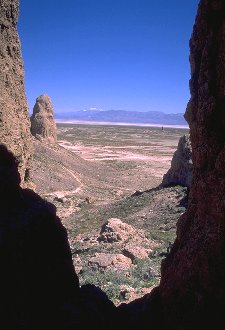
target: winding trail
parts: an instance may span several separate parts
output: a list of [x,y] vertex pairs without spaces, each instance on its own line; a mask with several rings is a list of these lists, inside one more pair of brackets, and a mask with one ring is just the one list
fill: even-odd
[[[84,186],[78,175],[74,173],[74,172],[63,165],[60,166],[74,178],[79,184],[79,186],[74,190],[70,190],[64,191],[62,190],[58,191],[54,191],[50,193],[45,193],[42,195],[47,196],[54,196],[54,195],[60,198],[64,197],[68,195],[75,194],[79,193],[83,187]],[[48,147],[50,146],[45,145],[45,149],[46,148],[57,154],[58,154],[57,151],[52,148]]]
[[67,168],[63,165],[62,164],[62,168],[70,174],[79,184],[79,186],[74,190],[69,190],[65,191],[61,190],[59,191],[54,191],[50,193],[45,193],[44,196],[54,196],[54,195],[60,198],[65,197],[68,195],[75,194],[79,193],[83,187],[84,186],[82,182],[78,176],[77,174],[76,174],[71,170]]

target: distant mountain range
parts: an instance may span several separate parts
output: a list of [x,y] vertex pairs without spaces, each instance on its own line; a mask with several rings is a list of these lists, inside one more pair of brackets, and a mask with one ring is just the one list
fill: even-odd
[[59,121],[69,121],[102,122],[120,123],[143,124],[148,124],[171,125],[188,125],[184,118],[182,113],[171,114],[167,114],[162,112],[157,111],[141,112],[136,111],[114,110],[101,111],[97,110],[83,110],[79,111],[60,113],[55,113],[55,119]]

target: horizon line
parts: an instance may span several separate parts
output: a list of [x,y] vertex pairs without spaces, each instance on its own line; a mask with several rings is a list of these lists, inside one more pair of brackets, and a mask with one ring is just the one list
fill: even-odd
[[92,110],[94,109],[81,109],[79,110],[72,110],[64,111],[54,110],[54,113],[57,114],[64,114],[78,112],[82,111],[84,112],[88,111],[93,112],[97,111],[99,112],[116,111],[134,112],[142,113],[155,112],[162,113],[167,115],[174,114],[180,114],[184,115],[186,113],[184,112],[173,112],[169,113],[157,110],[134,110],[116,109],[98,109]]
[[107,122],[89,121],[84,121],[70,120],[66,120],[56,119],[55,122],[59,124],[72,124],[91,125],[95,125],[118,126],[132,126],[147,127],[151,127],[174,128],[185,129],[189,129],[189,126],[187,125],[175,125],[163,124],[145,123],[138,123],[120,122]]

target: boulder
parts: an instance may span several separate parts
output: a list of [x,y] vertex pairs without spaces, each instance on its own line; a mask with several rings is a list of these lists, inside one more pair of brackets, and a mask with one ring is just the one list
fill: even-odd
[[140,246],[138,246],[131,244],[126,244],[123,250],[123,254],[127,257],[131,259],[132,261],[140,259],[144,259],[148,258],[151,251],[150,249],[147,249]]
[[91,257],[89,261],[88,260],[88,265],[94,270],[98,269],[107,270],[111,269],[116,270],[124,270],[128,269],[132,266],[132,262],[130,258],[127,257],[122,254],[99,253],[98,253],[96,253],[95,256]]
[[111,218],[102,226],[100,234],[97,241],[110,243],[123,241],[128,239],[131,236],[135,234],[135,228],[121,221],[120,219],[116,218]]

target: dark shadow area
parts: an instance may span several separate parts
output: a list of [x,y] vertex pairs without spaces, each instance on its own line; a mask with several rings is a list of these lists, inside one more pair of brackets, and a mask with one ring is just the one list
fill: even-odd
[[[164,189],[178,186],[178,184],[176,183],[172,184],[164,185],[160,184],[159,186],[146,190],[142,191],[136,191],[129,197],[135,197],[140,196],[146,193],[156,192]],[[180,200],[179,205],[181,207],[187,208],[188,204],[188,202],[190,190],[187,186],[179,184],[180,188],[181,187],[187,188],[187,192],[185,196],[185,197]]]
[[115,308],[113,304],[101,290],[93,286],[86,286],[80,289],[79,281],[74,269],[66,231],[56,213],[55,206],[47,202],[34,192],[28,189],[23,189],[19,186],[20,178],[18,171],[19,164],[13,155],[4,145],[0,145],[0,204],[1,208],[0,225],[0,261],[1,265],[0,280],[0,329],[4,330],[11,329],[21,330],[52,329],[103,329],[107,319],[107,328],[111,329],[116,325]]
[[179,205],[181,207],[183,207],[187,209],[188,205],[190,190],[191,189],[187,188],[187,192],[185,196],[180,200]]
[[144,194],[145,193],[149,193],[158,191],[163,188],[160,186],[158,186],[144,191],[136,191],[130,196],[133,197],[140,196]]

